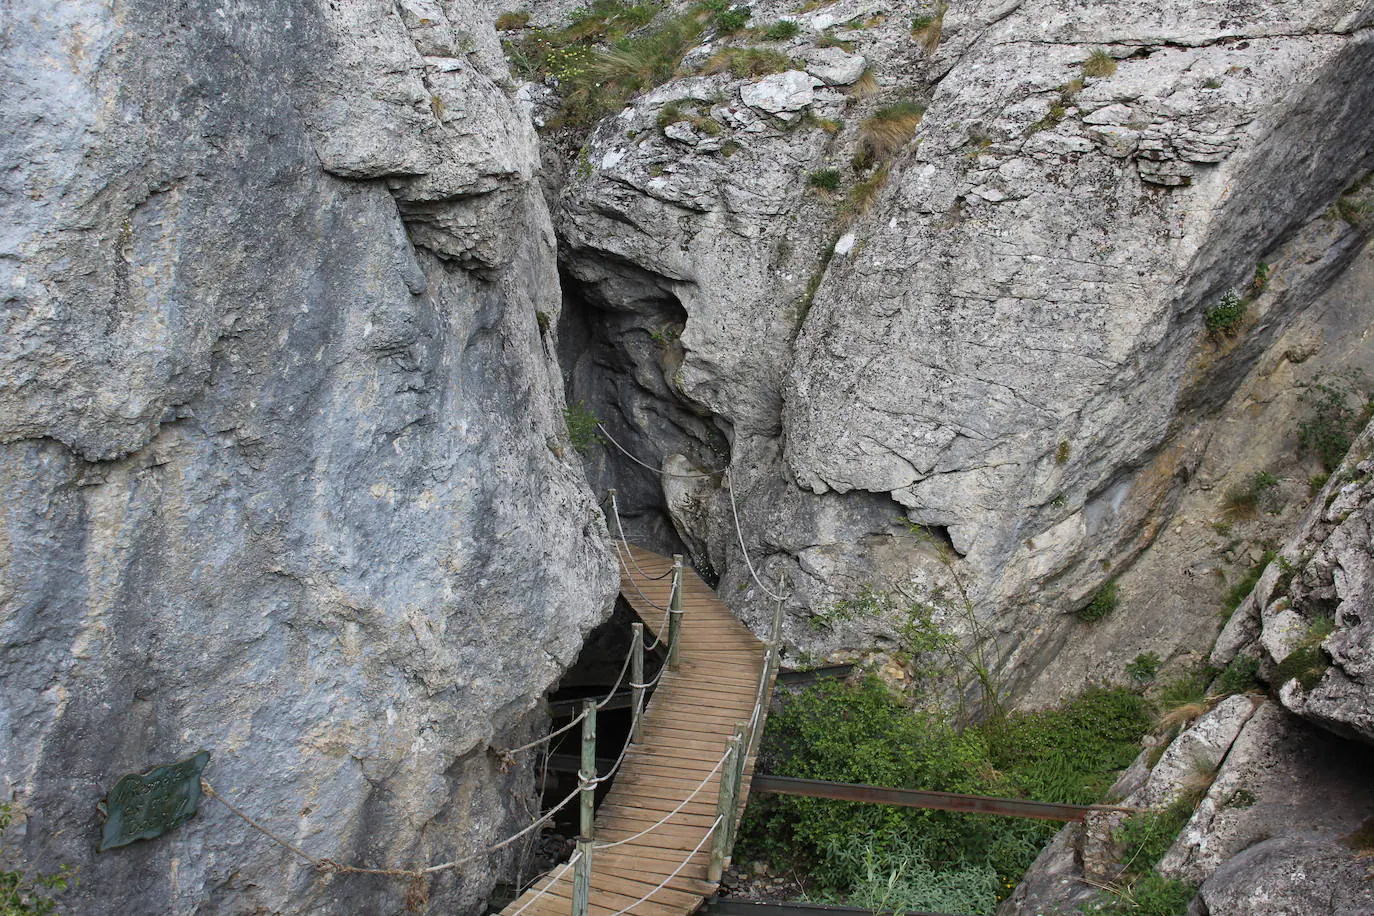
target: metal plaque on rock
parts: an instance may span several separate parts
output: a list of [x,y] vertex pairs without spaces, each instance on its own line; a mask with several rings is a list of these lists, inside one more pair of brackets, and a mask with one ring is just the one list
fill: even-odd
[[201,751],[189,759],[173,764],[155,767],[141,774],[123,775],[105,798],[97,804],[98,811],[105,819],[98,851],[102,852],[140,840],[155,838],[181,825],[194,816],[202,796],[200,776],[210,757],[209,751]]

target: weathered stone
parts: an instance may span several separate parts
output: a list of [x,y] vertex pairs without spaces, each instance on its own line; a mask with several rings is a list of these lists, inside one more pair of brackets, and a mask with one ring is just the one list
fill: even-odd
[[1347,916],[1371,916],[1374,912],[1374,896],[1370,890],[1369,866],[1347,846],[1321,838],[1286,836],[1260,842],[1224,864],[1200,889],[1190,916]]
[[[0,269],[6,319],[0,375],[0,474],[7,490],[0,539],[0,792],[26,815],[20,850],[26,869],[77,866],[81,881],[61,899],[63,912],[400,913],[408,882],[314,870],[210,800],[173,834],[96,855],[95,803],[122,774],[210,749],[206,778],[218,792],[312,855],[364,866],[427,866],[473,852],[527,823],[534,779],[529,765],[506,772],[489,748],[518,742],[545,721],[537,706],[605,611],[615,583],[598,513],[564,435],[558,370],[535,313],[557,318],[560,306],[552,229],[534,175],[536,138],[511,96],[493,31],[468,2],[73,2],[7,6]],[[476,912],[505,862],[498,856],[429,881],[430,904],[447,912]]]
[[814,102],[815,96],[813,90],[817,80],[804,71],[789,70],[782,73],[766,76],[755,82],[744,85],[740,90],[741,99],[746,105],[787,120],[796,119],[798,113]]
[[839,47],[812,48],[803,55],[807,72],[827,86],[843,86],[855,83],[863,74],[867,65],[866,59],[861,55],[848,53]]

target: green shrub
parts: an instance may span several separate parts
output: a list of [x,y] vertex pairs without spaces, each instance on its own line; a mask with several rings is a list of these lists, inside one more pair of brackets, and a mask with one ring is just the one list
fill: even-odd
[[732,34],[741,30],[746,26],[750,18],[749,10],[742,8],[732,8],[716,15],[713,20],[717,32],[721,34]]
[[1119,589],[1116,581],[1112,580],[1106,583],[1093,597],[1088,603],[1077,611],[1077,617],[1086,622],[1093,622],[1103,619],[1117,607],[1119,600]]
[[[1306,385],[1302,398],[1311,410],[1310,416],[1299,425],[1299,444],[1304,453],[1317,457],[1328,474],[1334,472],[1348,451],[1353,439],[1369,420],[1374,401],[1364,398],[1353,386],[1358,376],[1353,375],[1344,380],[1318,381]],[[1350,404],[1351,400],[1364,401],[1358,409]]]
[[1150,872],[1173,844],[1179,833],[1191,817],[1195,806],[1190,798],[1180,798],[1164,809],[1143,811],[1130,815],[1113,833],[1113,839],[1123,847],[1121,861],[1125,868],[1124,874],[1129,877],[1141,877]]
[[1117,69],[1117,61],[1106,51],[1099,49],[1093,51],[1082,66],[1082,71],[1085,77],[1096,78],[1104,78],[1113,75]]
[[1233,659],[1218,677],[1215,685],[1216,693],[1228,695],[1243,693],[1253,690],[1259,685],[1257,679],[1259,659],[1251,656],[1240,655]]
[[814,188],[828,192],[833,192],[839,189],[841,178],[840,172],[832,167],[811,172],[808,176],[807,182],[808,186]]
[[1139,653],[1132,662],[1128,663],[1125,667],[1126,672],[1136,684],[1145,684],[1153,681],[1161,667],[1162,661],[1156,652]]
[[789,20],[780,20],[771,24],[762,34],[763,39],[771,41],[785,41],[796,37],[800,31],[800,27],[797,22]]
[[[1100,799],[1119,769],[1131,763],[1151,722],[1144,699],[1122,688],[1092,690],[1056,709],[1006,714],[958,729],[945,715],[909,709],[879,681],[871,677],[854,684],[828,680],[789,696],[767,724],[761,755],[763,766],[775,774],[879,785],[1089,803]],[[783,796],[764,796],[750,803],[741,834],[740,859],[767,857],[776,867],[802,869],[828,896],[842,895],[868,909],[890,892],[893,905],[988,914],[996,897],[1007,893],[1057,828],[1044,822]]]
[[1248,302],[1233,290],[1226,292],[1216,304],[1206,309],[1204,313],[1204,321],[1209,334],[1215,338],[1226,336],[1234,336],[1248,311]]
[[598,417],[590,410],[584,402],[579,401],[565,407],[563,413],[569,440],[578,451],[585,453],[602,443],[602,438],[598,428],[600,422]]
[[856,169],[865,169],[875,164],[887,161],[911,140],[925,112],[925,106],[913,101],[905,101],[879,108],[873,115],[861,122],[859,130],[858,147],[853,158],[853,164]]

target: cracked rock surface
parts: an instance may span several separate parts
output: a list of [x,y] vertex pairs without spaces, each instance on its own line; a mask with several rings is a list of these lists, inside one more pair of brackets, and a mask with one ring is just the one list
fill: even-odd
[[[513,743],[544,723],[536,706],[605,611],[615,585],[599,515],[576,464],[564,456],[559,373],[535,312],[557,317],[559,300],[552,227],[533,178],[538,149],[483,13],[461,0],[331,3],[88,2],[7,4],[0,276],[5,324],[0,392],[0,471],[7,493],[0,525],[0,794],[23,814],[18,845],[29,869],[77,866],[81,879],[61,904],[68,913],[391,913],[403,910],[407,881],[317,872],[206,799],[197,817],[167,837],[94,856],[97,801],[121,775],[210,750],[207,778],[220,793],[309,853],[351,865],[418,867],[468,854],[528,821],[533,778],[525,765],[505,772],[489,748]],[[434,877],[423,890],[445,912],[475,910],[504,864],[498,857]]]

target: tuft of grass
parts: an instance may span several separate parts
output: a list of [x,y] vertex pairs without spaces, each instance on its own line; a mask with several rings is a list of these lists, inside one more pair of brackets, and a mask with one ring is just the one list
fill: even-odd
[[913,101],[905,101],[882,107],[860,124],[858,144],[852,163],[855,168],[861,170],[887,161],[911,140],[925,112],[925,106]]
[[948,8],[948,3],[941,2],[931,14],[920,15],[913,18],[911,26],[911,36],[921,45],[923,52],[927,55],[932,54],[938,46],[942,36],[943,20]]
[[786,41],[796,37],[800,31],[800,27],[797,22],[789,20],[780,20],[768,26],[762,33],[763,39],[770,41]]
[[1100,620],[1107,616],[1117,607],[1119,600],[1119,587],[1114,579],[1104,584],[1088,603],[1076,612],[1079,619],[1086,622],[1092,622]]
[[1258,675],[1259,659],[1251,656],[1238,655],[1226,667],[1218,677],[1215,686],[1217,692],[1228,696],[1248,692],[1258,688]]
[[746,78],[762,76],[787,70],[792,62],[788,56],[777,51],[769,49],[746,47],[728,47],[716,52],[707,62],[701,71],[707,74],[728,73],[737,78]]
[[816,40],[815,45],[818,48],[838,47],[847,52],[853,51],[856,45],[854,41],[841,39],[827,30]]
[[1055,463],[1062,466],[1068,462],[1070,455],[1070,443],[1066,440],[1061,440],[1056,450],[1055,459]]
[[856,182],[851,187],[846,199],[844,207],[845,212],[850,218],[862,215],[871,207],[888,178],[889,174],[888,166],[884,165],[867,178]]
[[678,102],[669,102],[663,106],[657,117],[657,124],[661,131],[674,123],[687,122],[700,133],[710,136],[718,136],[725,130],[714,118],[694,112],[684,110]]
[[1225,495],[1224,510],[1229,516],[1237,518],[1251,518],[1255,516],[1262,504],[1268,501],[1270,495],[1279,482],[1278,478],[1270,472],[1261,470],[1251,475],[1242,483],[1229,489]]
[[840,172],[832,167],[811,172],[808,176],[807,183],[809,187],[829,193],[837,191],[840,185],[841,179]]
[[1310,690],[1317,686],[1331,664],[1320,644],[1335,630],[1334,617],[1321,616],[1311,621],[1303,640],[1275,669],[1274,683],[1279,686],[1295,678],[1305,690]]
[[1153,681],[1162,665],[1162,661],[1158,654],[1153,652],[1139,653],[1133,661],[1124,666],[1126,673],[1135,683],[1143,685]]
[[1118,65],[1116,60],[1104,50],[1098,49],[1093,51],[1082,65],[1082,71],[1085,77],[1092,78],[1105,78],[1114,75]]
[[500,14],[495,21],[495,29],[502,31],[510,31],[523,29],[529,25],[530,13],[526,11],[508,11]]
[[1277,555],[1273,549],[1267,549],[1256,564],[1249,568],[1244,576],[1232,585],[1225,596],[1223,617],[1228,618],[1253,590],[1269,563],[1273,562]]

